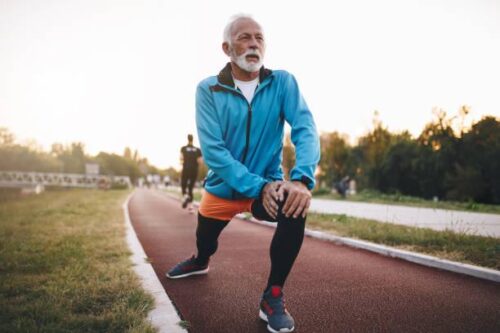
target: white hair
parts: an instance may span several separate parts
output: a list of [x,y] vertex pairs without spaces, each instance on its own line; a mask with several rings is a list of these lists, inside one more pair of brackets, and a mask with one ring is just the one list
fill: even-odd
[[223,41],[229,43],[230,46],[231,44],[231,38],[233,31],[234,26],[237,21],[244,19],[249,19],[253,21],[258,24],[262,31],[262,27],[251,15],[247,14],[236,14],[231,17],[229,21],[225,27],[223,34]]

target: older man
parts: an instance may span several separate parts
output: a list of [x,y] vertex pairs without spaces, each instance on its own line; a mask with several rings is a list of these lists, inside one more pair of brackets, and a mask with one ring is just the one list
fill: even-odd
[[[203,154],[209,169],[199,210],[197,232],[196,230],[198,254],[178,264],[167,273],[168,278],[178,278],[208,273],[209,258],[217,251],[219,235],[234,215],[243,212],[251,212],[256,218],[276,222],[277,226],[270,248],[271,271],[261,299],[259,316],[268,323],[268,330],[272,332],[290,332],[294,330],[294,321],[284,306],[282,288],[302,245],[306,218],[311,198],[310,191],[315,185],[314,172],[319,160],[319,141],[313,118],[300,92],[295,78],[287,72],[280,70],[272,71],[263,67],[266,44],[261,26],[249,16],[241,15],[233,18],[225,28],[222,49],[231,60],[217,76],[207,78],[198,85],[196,97],[196,122]],[[285,121],[292,127],[291,137],[296,149],[296,163],[290,174],[291,181],[284,181],[281,167],[284,126]]]

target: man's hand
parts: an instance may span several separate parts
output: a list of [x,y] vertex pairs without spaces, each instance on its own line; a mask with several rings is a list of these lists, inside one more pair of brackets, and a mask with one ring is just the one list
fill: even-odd
[[267,213],[274,219],[276,219],[278,211],[278,189],[283,182],[281,181],[275,181],[266,184],[262,192],[262,197],[263,205]]
[[291,182],[283,182],[280,186],[277,193],[280,201],[284,200],[285,193],[288,193],[287,199],[283,207],[283,212],[286,217],[294,216],[292,218],[297,218],[300,214],[304,219],[308,212],[312,195],[311,194],[306,185],[301,182],[297,181],[293,181]]

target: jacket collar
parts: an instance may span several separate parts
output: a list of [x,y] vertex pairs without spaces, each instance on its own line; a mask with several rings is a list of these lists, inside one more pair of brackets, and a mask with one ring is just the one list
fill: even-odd
[[[232,74],[231,65],[230,61],[228,62],[225,67],[221,70],[217,77],[218,79],[219,84],[228,85],[226,86],[234,87],[235,85]],[[268,69],[263,66],[260,68],[259,75],[259,81],[262,83],[272,72],[272,70]]]

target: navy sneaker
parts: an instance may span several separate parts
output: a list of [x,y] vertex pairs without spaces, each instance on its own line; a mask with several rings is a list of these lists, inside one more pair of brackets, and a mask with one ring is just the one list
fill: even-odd
[[168,278],[175,279],[187,277],[193,275],[198,275],[207,274],[209,270],[208,263],[203,266],[196,263],[196,258],[194,254],[192,257],[186,260],[179,263],[170,270],[166,275]]
[[294,329],[294,320],[286,309],[283,298],[282,288],[279,286],[271,286],[261,297],[259,317],[268,323],[267,328],[270,332],[276,333],[287,332],[292,332]]

